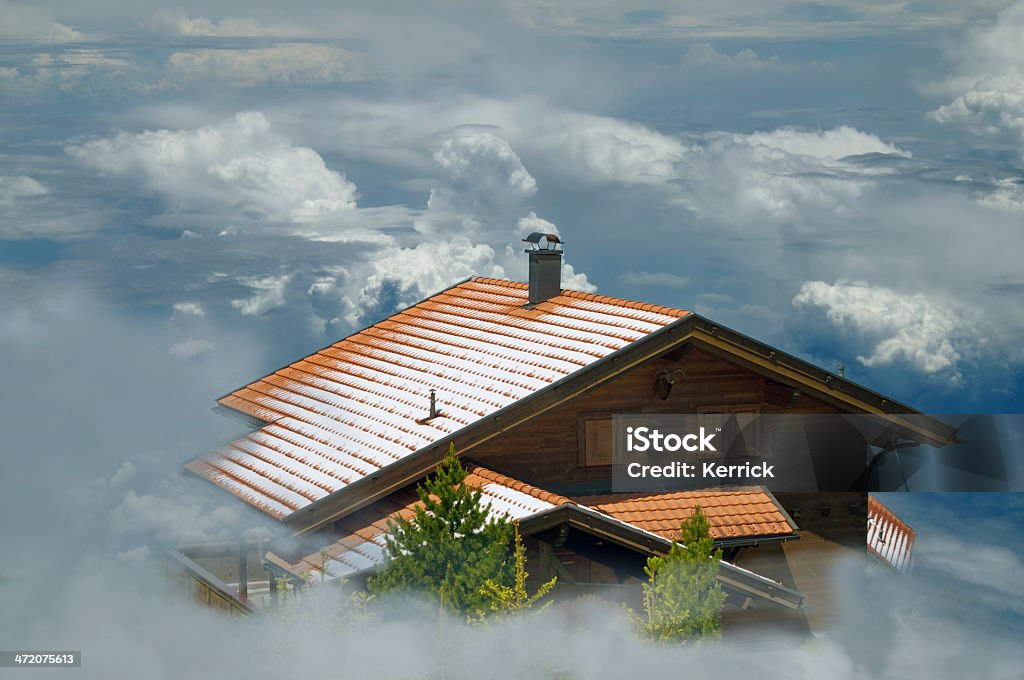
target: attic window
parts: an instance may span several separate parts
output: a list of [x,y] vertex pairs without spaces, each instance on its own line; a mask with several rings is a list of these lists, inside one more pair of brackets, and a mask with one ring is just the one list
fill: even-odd
[[698,408],[700,425],[710,429],[721,428],[722,435],[719,440],[726,443],[730,454],[736,456],[757,456],[763,444],[760,440],[761,423],[758,417],[760,413],[759,405],[749,404],[741,405],[725,405],[702,407]]
[[581,441],[580,464],[584,466],[603,466],[612,464],[612,419],[610,415],[582,418],[580,427]]

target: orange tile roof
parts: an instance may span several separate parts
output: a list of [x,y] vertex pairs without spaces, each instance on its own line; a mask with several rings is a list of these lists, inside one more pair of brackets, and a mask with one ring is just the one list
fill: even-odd
[[[385,546],[385,535],[388,529],[388,519],[399,516],[410,519],[420,502],[413,487],[409,486],[337,522],[332,533],[341,537],[326,546],[326,565],[320,550],[292,560],[271,552],[266,557],[278,566],[298,576],[309,574],[319,579],[322,569],[325,580],[346,577],[381,563]],[[503,515],[518,520],[570,502],[568,498],[541,489],[477,465],[468,465],[465,483],[482,490],[482,502],[490,504],[492,514]]]
[[[678,539],[680,523],[699,503],[709,518],[712,536],[718,539],[788,535],[796,532],[765,490],[759,489],[730,489],[718,491],[674,492],[654,494],[613,494],[570,499],[501,474],[479,465],[467,465],[466,483],[483,491],[483,503],[489,503],[493,514],[520,520],[565,504],[582,506],[663,538]],[[333,538],[325,548],[326,561],[320,550],[291,558],[270,552],[266,558],[292,574],[320,579],[321,571],[325,580],[347,577],[382,563],[389,518],[400,516],[410,520],[419,501],[414,487],[410,485],[367,507],[339,520],[327,534]]]
[[742,488],[699,491],[685,491],[650,493],[633,493],[578,497],[573,499],[579,503],[598,510],[619,520],[671,540],[679,538],[681,522],[690,516],[695,506],[700,505],[709,520],[711,537],[720,540],[725,539],[787,535],[797,533],[795,528],[767,492],[761,489]]
[[[219,404],[270,423],[250,434],[188,463],[187,468],[271,515],[280,519],[611,354],[687,315],[687,311],[568,290],[527,310],[528,284],[473,277],[220,399]],[[440,417],[427,421],[429,390],[435,390]]]
[[912,566],[912,549],[916,536],[916,532],[887,508],[874,496],[869,496],[868,507],[867,545],[869,553],[897,571],[909,573]]

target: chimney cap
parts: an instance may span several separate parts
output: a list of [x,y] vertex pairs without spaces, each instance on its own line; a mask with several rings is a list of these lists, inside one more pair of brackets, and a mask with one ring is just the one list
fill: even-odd
[[558,235],[538,232],[533,232],[521,240],[531,244],[533,250],[558,250],[557,246],[564,245]]

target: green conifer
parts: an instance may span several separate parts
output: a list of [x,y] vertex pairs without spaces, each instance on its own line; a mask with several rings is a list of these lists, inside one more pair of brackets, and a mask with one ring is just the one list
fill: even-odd
[[368,584],[375,593],[405,592],[424,593],[437,598],[442,608],[469,617],[476,617],[489,608],[488,598],[482,590],[488,581],[507,586],[512,583],[512,567],[507,560],[513,532],[512,525],[507,519],[490,517],[490,505],[481,503],[481,490],[463,483],[468,473],[459,460],[452,445],[444,459],[430,477],[417,487],[419,500],[411,520],[399,517],[389,520],[389,533],[386,538],[385,566]]
[[698,505],[689,518],[681,524],[681,543],[674,541],[667,555],[650,557],[645,568],[649,581],[643,584],[643,615],[629,612],[642,637],[665,642],[720,637],[722,611],[726,596],[717,580],[721,551],[715,548],[710,533],[710,523]]

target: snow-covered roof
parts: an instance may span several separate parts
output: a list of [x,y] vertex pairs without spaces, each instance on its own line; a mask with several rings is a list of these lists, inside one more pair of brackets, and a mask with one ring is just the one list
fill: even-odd
[[917,534],[908,525],[897,517],[872,495],[868,505],[867,545],[870,553],[887,565],[903,573],[909,573],[912,567],[912,547]]
[[[309,575],[315,581],[321,579],[327,581],[347,577],[383,563],[388,519],[398,516],[410,519],[420,501],[410,486],[365,511],[339,521],[331,534],[341,536],[325,546],[326,560],[322,558],[319,550],[291,561],[272,552],[266,558],[295,575]],[[492,516],[520,520],[570,502],[568,498],[541,489],[477,465],[469,465],[465,483],[481,490],[481,503],[489,507]]]
[[[458,284],[220,399],[219,404],[268,423],[258,430],[188,463],[185,467],[279,519],[393,463],[641,339],[688,314],[683,310],[570,291],[528,309],[528,284],[477,277]],[[439,417],[428,419],[430,390],[434,390]]]

